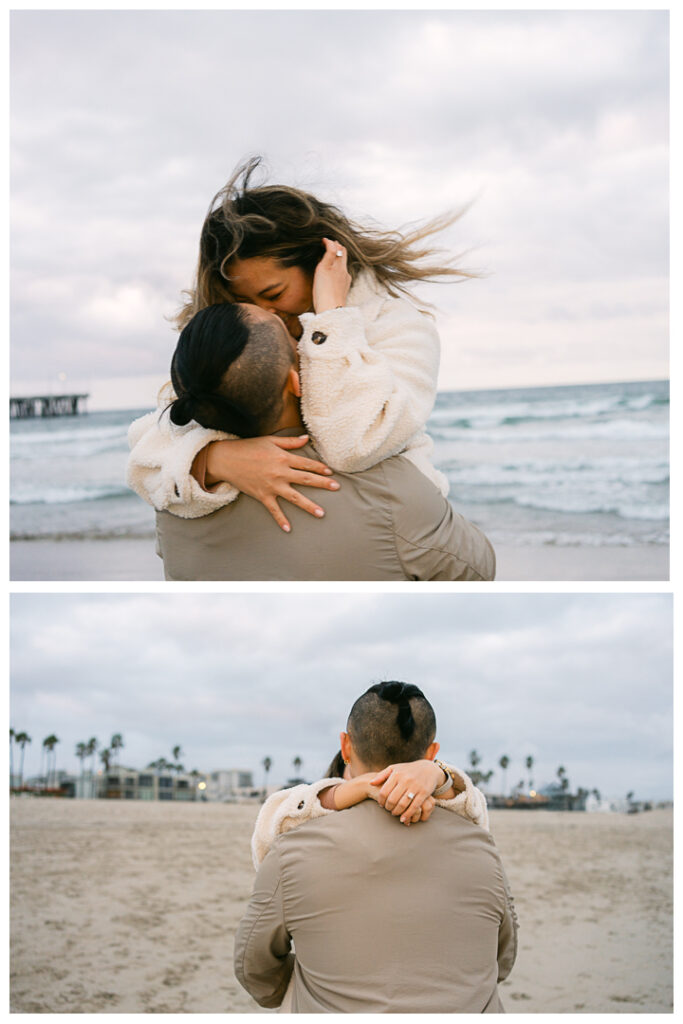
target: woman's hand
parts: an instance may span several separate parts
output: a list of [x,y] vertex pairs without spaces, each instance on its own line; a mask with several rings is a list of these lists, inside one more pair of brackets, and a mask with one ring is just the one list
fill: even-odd
[[376,775],[371,784],[377,791],[377,802],[395,816],[400,816],[401,823],[408,824],[412,821],[427,820],[436,805],[431,795],[444,781],[444,771],[432,761],[422,759],[415,762],[391,765]]
[[351,279],[347,267],[347,254],[346,249],[334,240],[323,238],[325,249],[325,254],[317,266],[314,274],[312,292],[313,307],[316,314],[340,307],[345,305],[351,284]]
[[284,531],[289,532],[291,528],[278,503],[278,498],[283,498],[316,517],[322,517],[325,511],[296,490],[293,485],[338,490],[340,486],[337,481],[330,479],[332,472],[324,463],[294,454],[293,449],[301,448],[308,440],[308,435],[296,438],[273,436],[212,442],[207,449],[205,484],[210,487],[221,481],[228,482],[244,493],[248,494],[262,503]]

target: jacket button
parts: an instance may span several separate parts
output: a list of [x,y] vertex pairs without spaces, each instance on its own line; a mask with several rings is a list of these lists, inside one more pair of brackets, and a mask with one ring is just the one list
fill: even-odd
[[312,335],[311,339],[314,344],[319,345],[325,342],[327,338],[327,335],[319,331],[315,331]]

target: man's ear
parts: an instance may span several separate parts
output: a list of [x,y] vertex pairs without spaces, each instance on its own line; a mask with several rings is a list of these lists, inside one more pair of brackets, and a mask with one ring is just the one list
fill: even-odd
[[428,760],[434,760],[440,749],[440,745],[438,742],[434,741],[428,748],[424,756]]
[[285,390],[293,394],[298,398],[301,398],[301,387],[299,374],[293,367],[289,371],[286,382]]
[[351,741],[349,734],[345,732],[340,732],[340,742],[342,757],[346,763],[350,762],[352,750]]

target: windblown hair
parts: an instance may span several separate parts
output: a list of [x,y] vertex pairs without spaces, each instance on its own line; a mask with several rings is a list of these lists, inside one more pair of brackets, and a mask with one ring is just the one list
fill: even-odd
[[417,760],[423,757],[427,749],[434,739],[436,731],[436,720],[432,706],[417,686],[396,681],[386,681],[372,686],[354,703],[349,716],[347,727],[356,754],[370,770],[380,770],[391,763]]
[[254,157],[241,164],[212,201],[201,232],[199,259],[193,289],[184,293],[188,299],[175,320],[180,329],[203,307],[217,303],[235,301],[230,285],[229,262],[235,258],[272,257],[287,267],[296,266],[311,276],[324,253],[323,237],[335,239],[347,249],[349,272],[353,280],[361,270],[369,270],[391,295],[403,294],[413,297],[408,285],[415,281],[475,277],[475,273],[456,267],[450,258],[444,259],[443,251],[424,244],[426,239],[453,224],[464,211],[448,212],[425,223],[399,231],[387,231],[354,223],[338,209],[297,188],[281,185],[252,185],[251,180],[263,158]]
[[205,427],[244,437],[260,436],[275,428],[282,410],[282,394],[288,371],[293,365],[293,352],[276,325],[266,322],[250,323],[241,305],[221,303],[203,308],[194,316],[180,334],[171,365],[171,379],[177,398],[169,407],[170,419],[180,427],[193,420]]

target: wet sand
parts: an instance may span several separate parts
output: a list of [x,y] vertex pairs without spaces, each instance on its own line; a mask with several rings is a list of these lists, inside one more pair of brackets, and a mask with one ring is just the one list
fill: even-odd
[[[11,803],[11,1010],[24,1013],[141,1012],[249,1013],[262,1011],[239,986],[232,972],[233,936],[251,890],[253,872],[248,844],[257,807],[203,804],[14,799]],[[490,824],[505,863],[521,922],[519,960],[500,992],[508,1012],[671,1012],[672,1004],[672,813],[659,811],[636,815],[493,811]]]
[[[119,538],[103,540],[37,540],[12,542],[10,548],[10,578],[15,581],[110,581],[163,581],[163,565],[155,553],[153,538]],[[560,547],[549,546],[501,547],[496,548],[499,581],[656,581],[669,580],[669,553],[667,548],[651,546],[625,547]]]

